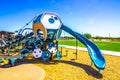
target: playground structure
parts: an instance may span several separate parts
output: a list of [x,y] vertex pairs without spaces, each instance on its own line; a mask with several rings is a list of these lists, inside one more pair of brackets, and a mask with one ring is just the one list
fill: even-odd
[[[60,38],[62,31],[63,30],[67,32],[73,36],[77,38],[76,39],[83,43],[87,48],[89,53],[89,55],[96,68],[98,68],[98,72],[99,72],[105,68],[106,64],[105,58],[104,57],[98,47],[92,42],[77,32],[74,31],[68,27],[64,25],[60,19],[56,14],[52,13],[44,13],[37,16],[32,20],[33,22],[32,28],[26,28],[26,26],[22,27],[18,32],[15,38],[16,39],[10,40],[9,41],[8,37],[5,37],[5,40],[3,39],[0,40],[1,44],[0,48],[2,55],[1,57],[0,55],[0,65],[11,64],[13,66],[14,66],[16,61],[24,59],[29,53],[33,53],[33,56],[36,58],[42,58],[43,61],[49,60],[52,56],[53,53],[55,53],[58,60],[61,60],[61,53],[58,49],[58,42]],[[14,56],[13,55],[12,56],[13,52],[18,52],[18,54]],[[20,50],[17,48],[20,46],[22,46],[22,49]],[[28,25],[28,24],[29,23],[25,24]],[[12,48],[14,47],[15,49]],[[8,55],[5,54],[7,53]],[[25,32],[26,31],[28,32]]]

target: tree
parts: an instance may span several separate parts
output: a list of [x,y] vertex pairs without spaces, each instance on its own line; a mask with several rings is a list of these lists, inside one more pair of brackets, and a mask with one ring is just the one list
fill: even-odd
[[89,39],[91,38],[91,34],[87,33],[86,33],[82,35]]
[[100,41],[105,37],[97,36],[94,38],[97,39]]

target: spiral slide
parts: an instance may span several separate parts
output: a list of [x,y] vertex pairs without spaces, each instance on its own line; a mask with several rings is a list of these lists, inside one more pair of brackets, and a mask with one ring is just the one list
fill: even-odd
[[100,72],[100,70],[104,69],[106,64],[106,63],[105,59],[100,50],[95,44],[80,34],[76,32],[75,32],[71,29],[64,25],[63,26],[62,24],[61,29],[67,32],[73,36],[75,37],[87,47],[89,54],[90,57],[96,68],[98,68],[98,72]]

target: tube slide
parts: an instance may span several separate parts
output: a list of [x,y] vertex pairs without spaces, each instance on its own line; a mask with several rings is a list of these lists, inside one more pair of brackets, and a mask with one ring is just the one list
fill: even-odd
[[105,59],[100,50],[95,44],[80,34],[76,32],[75,32],[71,29],[64,25],[62,25],[61,29],[67,32],[73,36],[75,37],[87,47],[89,54],[90,57],[92,61],[96,67],[97,68],[100,70],[105,68],[106,64],[106,63]]

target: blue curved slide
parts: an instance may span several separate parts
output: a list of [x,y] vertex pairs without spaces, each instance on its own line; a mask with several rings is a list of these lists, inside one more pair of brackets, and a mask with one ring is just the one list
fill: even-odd
[[94,43],[86,38],[80,34],[76,32],[75,32],[71,29],[64,25],[63,26],[62,24],[61,29],[69,33],[70,34],[75,37],[87,47],[89,54],[90,57],[92,61],[96,67],[96,69],[97,67],[99,71],[105,68],[106,64],[106,63],[105,59],[100,50]]

